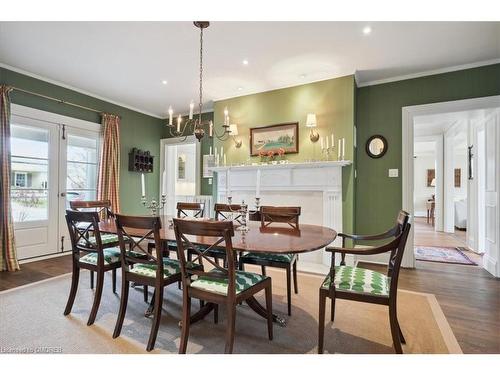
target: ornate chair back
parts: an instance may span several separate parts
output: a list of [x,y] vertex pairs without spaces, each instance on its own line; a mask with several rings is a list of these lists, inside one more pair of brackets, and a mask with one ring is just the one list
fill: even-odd
[[397,288],[400,268],[403,256],[407,241],[407,238],[411,228],[411,224],[407,222],[406,223],[402,230],[391,243],[393,247],[391,251],[391,255],[388,267],[387,276],[391,278],[390,287],[390,294],[397,293]]
[[112,210],[111,202],[108,200],[99,200],[95,201],[70,201],[70,206],[72,210],[86,212],[93,211],[98,213],[100,218],[104,220],[105,219],[109,219],[114,217],[114,214]]
[[[201,202],[178,202],[176,207],[177,209],[177,218],[187,218],[185,217],[201,218],[205,215],[204,214],[205,203]],[[190,215],[185,211],[189,211],[193,214]]]
[[[131,216],[116,214],[116,225],[121,254],[122,269],[128,271],[131,265],[141,264],[152,265],[157,265],[157,270],[156,277],[161,280],[163,276],[162,242],[160,238],[161,221],[159,216]],[[154,256],[148,249],[148,244],[152,237],[154,240],[156,253]]]
[[291,207],[265,206],[260,207],[261,227],[265,227],[269,226],[272,222],[282,223],[286,223],[290,225],[293,229],[299,229],[299,217],[301,213],[301,207]]
[[[233,221],[202,221],[183,219],[173,219],[179,259],[181,264],[181,269],[183,284],[183,288],[188,289],[192,275],[197,277],[204,276],[214,279],[224,279],[228,280],[228,296],[236,296],[235,269],[235,257],[232,245],[232,238],[234,235]],[[191,249],[194,254],[193,264],[197,262],[201,259],[211,264],[214,268],[210,273],[203,270],[204,269],[190,267],[187,262],[185,254],[186,249]],[[225,247],[226,252],[227,268],[219,265],[207,254],[213,249],[217,247]],[[213,238],[214,242],[209,246],[200,247],[194,246],[188,236],[200,236]],[[224,245],[220,246],[222,242]]]
[[[83,251],[87,253],[98,253],[98,263],[105,260],[99,254],[103,255],[103,248],[99,226],[99,216],[97,212],[83,212],[68,210],[66,210],[66,220],[72,246],[72,251],[77,260],[78,258],[79,252]],[[95,241],[90,241],[90,237],[89,234],[91,234]]]
[[215,217],[216,220],[229,220],[232,213],[232,220],[236,221],[241,224],[242,223],[240,209],[241,211],[241,205],[237,204],[232,204],[230,205],[228,204],[217,203],[214,205]]
[[[388,264],[387,277],[393,277],[396,265],[399,257],[399,263],[397,266],[397,273],[399,273],[399,269],[403,254],[406,243],[406,237],[404,240],[403,250],[399,250],[399,246],[391,250],[390,258]],[[393,236],[398,236],[402,234],[410,224],[409,225],[409,220],[410,214],[403,210],[400,210],[397,217],[396,224],[392,230],[393,232]]]

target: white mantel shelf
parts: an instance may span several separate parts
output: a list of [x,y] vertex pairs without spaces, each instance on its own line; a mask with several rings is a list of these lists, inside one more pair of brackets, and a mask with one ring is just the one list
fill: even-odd
[[231,170],[241,170],[274,169],[286,169],[309,168],[341,167],[346,166],[352,164],[352,161],[348,160],[343,161],[323,161],[311,162],[275,164],[264,164],[244,165],[222,166],[214,167],[210,167],[209,170],[216,172]]

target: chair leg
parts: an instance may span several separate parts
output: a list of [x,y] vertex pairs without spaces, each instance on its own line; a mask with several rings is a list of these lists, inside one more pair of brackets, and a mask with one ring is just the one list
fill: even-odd
[[112,290],[115,295],[116,293],[116,268],[112,270]]
[[406,344],[406,341],[403,334],[400,326],[399,321],[396,315],[396,318],[398,325],[399,334],[401,342],[401,343]]
[[104,279],[104,271],[100,269],[97,273],[97,281],[95,293],[94,300],[92,308],[87,324],[89,326],[93,324],[95,320],[99,307],[103,289]]
[[265,291],[266,305],[266,309],[268,314],[267,316],[267,320],[268,336],[269,340],[273,340],[273,320],[272,299],[272,287],[270,282],[269,287],[266,287]]
[[127,307],[129,290],[129,282],[130,281],[126,280],[125,272],[122,272],[122,283],[120,305],[119,311],[112,338],[116,338],[120,335]]
[[90,271],[90,288],[93,289],[94,289],[94,272],[92,271]]
[[158,331],[160,323],[162,306],[163,296],[163,286],[157,287],[155,289],[155,294],[154,313],[152,325],[150,335],[147,346],[146,350],[149,351],[153,350],[157,336]]
[[335,314],[335,303],[336,299],[334,295],[332,298],[331,296],[331,322],[334,322]]
[[298,287],[297,270],[297,262],[296,260],[293,264],[293,274],[294,286],[294,290],[295,294],[298,294]]
[[318,354],[323,354],[324,336],[325,315],[326,297],[327,299],[326,293],[324,293],[320,288],[319,297],[319,307],[318,330]]
[[183,311],[181,333],[181,337],[179,349],[179,354],[184,354],[186,353],[189,334],[190,323],[191,307],[191,299],[186,293],[183,297]]
[[148,303],[148,287],[147,285],[143,285],[143,298],[145,303]]
[[214,324],[218,324],[219,319],[218,314],[219,305],[217,304],[215,304],[214,311]]
[[396,302],[392,300],[389,304],[389,316],[391,332],[394,348],[397,354],[401,354],[403,353],[401,343],[401,339],[399,335],[399,327],[397,319]]
[[266,276],[266,270],[265,266],[262,265],[261,268],[261,272],[263,276]]
[[290,267],[289,265],[286,269],[286,273],[287,293],[287,299],[288,315],[291,316],[291,272]]
[[74,263],[73,268],[72,277],[72,281],[71,285],[70,292],[66,306],[64,311],[64,315],[68,315],[71,311],[76,295],[78,287],[79,280],[80,268],[76,265]]
[[227,321],[226,334],[225,353],[230,355],[233,351],[235,328],[236,306],[232,303],[230,301],[227,305]]

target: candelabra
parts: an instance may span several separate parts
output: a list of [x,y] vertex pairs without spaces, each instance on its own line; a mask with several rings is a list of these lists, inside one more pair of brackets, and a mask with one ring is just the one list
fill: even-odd
[[157,216],[159,210],[163,209],[165,205],[166,201],[166,195],[162,194],[160,202],[158,202],[154,199],[148,202],[147,198],[144,196],[142,196],[141,201],[142,205],[151,210],[151,215],[153,216]]
[[334,150],[334,148],[332,145],[331,147],[327,147],[322,149],[322,153],[326,154],[325,155],[324,157],[326,161],[329,161],[330,159],[330,155],[333,154]]
[[229,208],[232,212],[238,213],[240,218],[239,220],[240,224],[235,230],[243,232],[248,232],[249,229],[247,225],[248,220],[247,218],[249,214],[255,214],[259,212],[260,208],[260,202],[261,198],[256,196],[255,201],[255,210],[248,210],[248,206],[243,199],[239,210],[232,210],[231,208],[232,200],[232,196],[227,197]]

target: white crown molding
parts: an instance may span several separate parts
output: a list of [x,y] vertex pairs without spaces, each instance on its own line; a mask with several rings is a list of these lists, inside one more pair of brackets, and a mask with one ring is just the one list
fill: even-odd
[[469,69],[484,66],[492,65],[500,63],[500,58],[494,59],[466,64],[432,70],[415,73],[378,80],[371,81],[365,82],[359,82],[358,71],[355,72],[355,76],[357,87],[363,87],[376,85],[393,82],[422,77],[439,74]]
[[34,73],[29,72],[19,68],[14,67],[4,63],[0,62],[0,67],[37,79],[41,80],[45,82],[59,86],[91,97],[122,107],[126,108],[133,111],[137,112],[160,119],[165,119],[161,115],[155,114],[123,103],[115,101],[110,99],[87,91],[71,86],[59,81],[44,77]]

